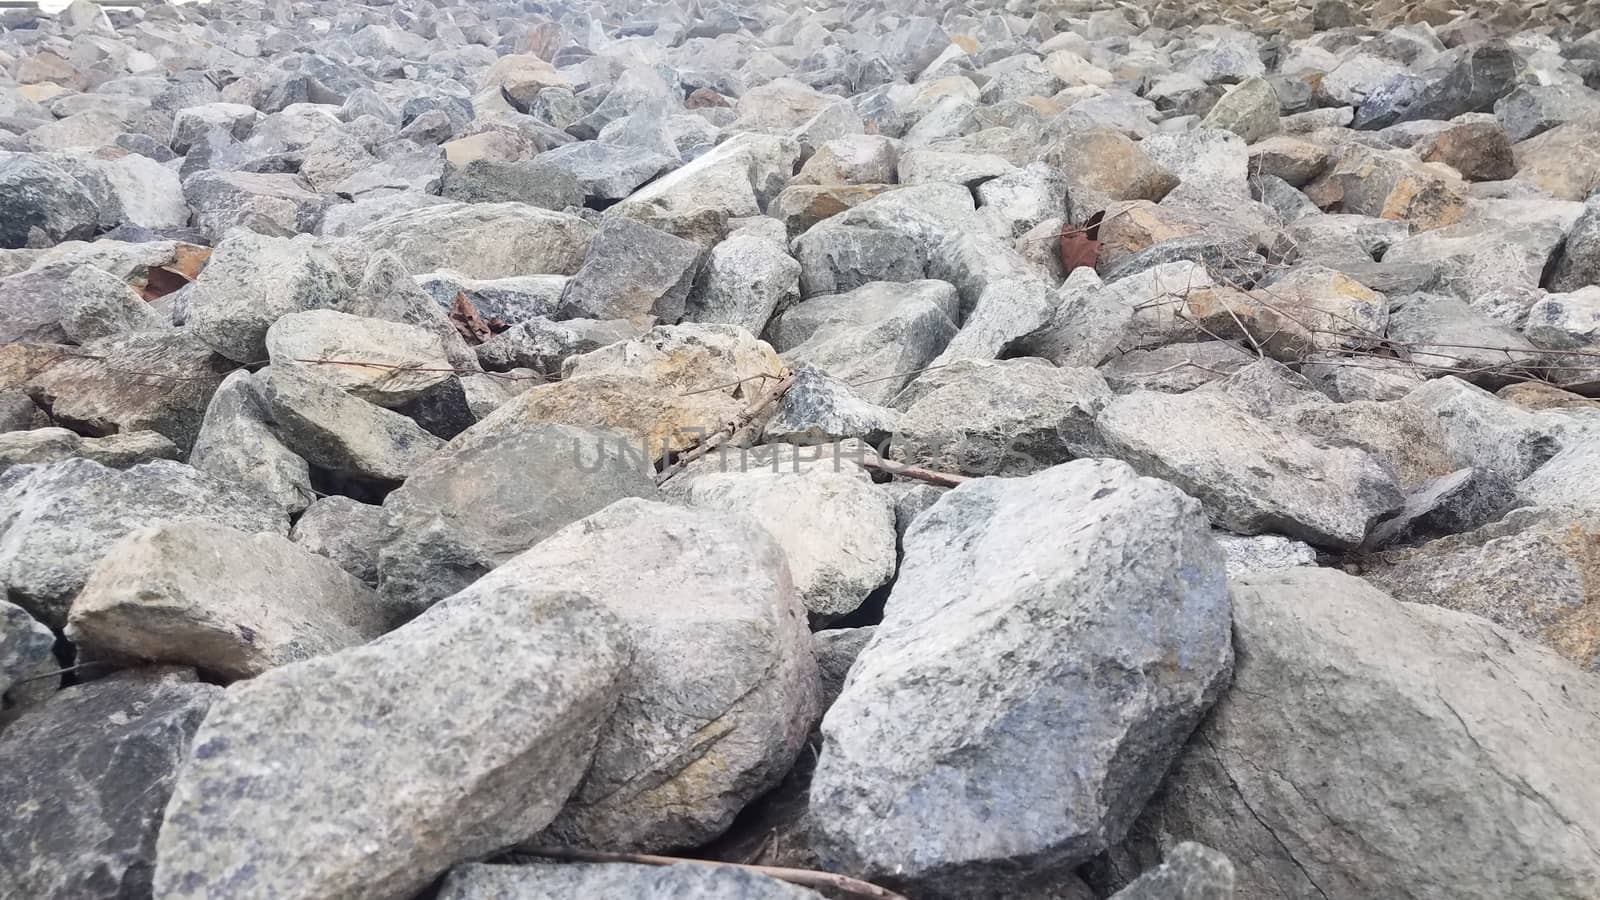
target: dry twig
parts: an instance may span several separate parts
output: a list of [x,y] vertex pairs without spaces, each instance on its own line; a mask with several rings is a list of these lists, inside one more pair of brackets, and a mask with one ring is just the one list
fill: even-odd
[[741,869],[804,887],[821,888],[871,900],[908,900],[903,895],[864,881],[833,873],[807,869],[775,867],[660,855],[549,847],[519,848],[516,852],[524,855],[571,862],[626,863],[661,866],[687,864]]

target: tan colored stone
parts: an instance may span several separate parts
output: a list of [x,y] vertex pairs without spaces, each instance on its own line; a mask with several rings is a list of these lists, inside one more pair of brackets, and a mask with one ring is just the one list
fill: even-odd
[[1079,221],[1118,200],[1140,200],[1159,201],[1178,184],[1178,178],[1144,154],[1135,142],[1120,133],[1106,129],[1094,129],[1068,135],[1046,151],[1045,161],[1061,169],[1067,178],[1069,197],[1074,221]]
[[1562,200],[1583,201],[1600,187],[1600,125],[1572,123],[1560,126],[1514,145],[1513,150],[1517,173],[1516,180],[1531,182]]
[[1296,187],[1304,185],[1321,174],[1328,167],[1330,152],[1325,145],[1298,137],[1278,134],[1249,146],[1249,171],[1254,174],[1275,176]]
[[798,235],[820,221],[849,209],[888,190],[894,186],[884,184],[834,185],[814,185],[796,184],[785,188],[773,201],[768,210],[768,215],[783,221],[791,236]]
[[1360,214],[1407,222],[1417,231],[1426,231],[1456,223],[1465,215],[1467,199],[1464,185],[1454,171],[1447,166],[1423,163],[1409,151],[1382,151],[1348,142],[1337,150],[1328,170],[1305,186],[1304,191],[1312,201],[1325,210]]
[[1455,124],[1439,132],[1422,138],[1411,148],[1423,161],[1443,163],[1452,167],[1467,181],[1497,181],[1511,178],[1516,171],[1510,139],[1502,127],[1494,123],[1478,122]]
[[1098,234],[1101,242],[1098,269],[1108,271],[1134,255],[1161,241],[1200,233],[1204,228],[1183,212],[1144,200],[1133,200],[1114,203],[1107,207]]

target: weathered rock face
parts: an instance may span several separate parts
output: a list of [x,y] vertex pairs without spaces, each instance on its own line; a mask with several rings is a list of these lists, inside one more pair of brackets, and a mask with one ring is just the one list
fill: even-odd
[[254,363],[267,359],[266,333],[277,318],[304,310],[336,307],[349,290],[331,257],[305,240],[293,241],[237,230],[220,241],[188,298],[187,319],[189,329],[216,352],[238,363]]
[[347,236],[341,252],[361,257],[382,250],[393,251],[417,272],[449,268],[471,278],[487,279],[536,274],[573,274],[579,269],[594,228],[576,216],[517,203],[450,203],[423,207],[381,218]]
[[[1328,569],[1300,568],[1236,582],[1232,631],[1238,657],[1232,687],[1198,731],[1142,818],[1129,845],[1147,849],[1177,836],[1198,840],[1225,853],[1234,863],[1239,897],[1390,897],[1398,884],[1408,896],[1501,897],[1508,865],[1525,874],[1524,889],[1549,897],[1584,897],[1597,878],[1594,761],[1580,749],[1595,740],[1596,680],[1551,653],[1475,616],[1396,601],[1357,579]],[[1375,753],[1391,764],[1371,766]],[[1304,739],[1317,734],[1314,752]]]
[[157,835],[175,780],[202,719],[224,691],[173,672],[153,671],[126,673],[67,689],[0,732],[0,796],[8,809],[7,840],[0,843],[0,887],[7,896],[68,899],[151,897]]
[[[201,727],[175,785],[156,846],[155,894],[164,897],[208,897],[220,889],[261,896],[340,896],[370,899],[409,896],[450,867],[530,837],[551,820],[585,773],[598,733],[615,704],[630,649],[616,619],[579,595],[545,592],[526,583],[471,588],[376,642],[275,669],[229,690]],[[453,757],[449,766],[438,766],[441,752]]]
[[384,634],[393,619],[371,590],[329,560],[301,549],[278,534],[245,534],[229,528],[197,522],[162,523],[127,535],[111,547],[97,564],[69,610],[66,632],[74,643],[98,655],[190,665],[229,679],[249,678],[273,667],[361,643]]
[[580,590],[625,622],[634,651],[622,697],[603,733],[588,773],[546,835],[553,841],[581,846],[656,849],[703,842],[723,832],[742,805],[775,785],[793,763],[816,713],[817,670],[803,608],[796,594],[782,548],[751,518],[694,511],[633,499],[618,502],[558,532],[473,585],[472,591],[495,591],[499,585],[535,582],[546,588]]
[[7,474],[0,497],[0,574],[9,598],[46,624],[59,628],[65,624],[68,606],[92,569],[114,542],[134,530],[163,521],[204,520],[248,533],[287,534],[288,521],[280,508],[250,492],[171,461],[157,460],[121,472],[84,459],[73,459],[45,466],[20,468]]
[[563,318],[628,319],[645,326],[658,321],[671,325],[683,317],[687,295],[696,275],[701,255],[699,247],[691,242],[625,217],[607,217],[592,238],[582,265],[564,289],[558,314]]
[[907,285],[872,283],[845,294],[812,298],[793,307],[772,324],[769,331],[774,346],[790,364],[807,363],[850,385],[862,398],[874,403],[886,403],[940,353],[955,334],[956,290],[946,282],[919,281]]
[[894,459],[939,470],[974,475],[1028,475],[1074,458],[1074,450],[1093,444],[1095,415],[1114,397],[1100,374],[1085,368],[1056,368],[1026,359],[995,362],[962,361],[922,375],[895,400],[905,410],[898,422],[890,449]]
[[1275,530],[1320,545],[1346,549],[1360,544],[1374,524],[1399,508],[1403,497],[1389,470],[1364,451],[1321,445],[1295,429],[1247,415],[1221,394],[1170,395],[1140,391],[1113,400],[1096,419],[1097,439],[1109,455],[1125,460],[1146,475],[1168,479],[1201,500],[1217,524],[1245,535]]
[[257,373],[278,435],[286,447],[310,463],[336,472],[385,481],[402,481],[444,443],[408,417],[356,398],[302,364],[275,365]]
[[[851,872],[916,887],[924,896],[977,896],[1049,882],[1120,839],[1179,747],[1223,686],[1232,660],[1222,557],[1195,502],[1168,485],[1140,477],[1120,462],[1072,462],[1023,479],[982,479],[957,487],[916,520],[906,537],[906,557],[881,624],[858,658],[842,694],[823,721],[826,743],[810,794],[817,848],[825,862]],[[982,561],[999,557],[1029,560],[1026,566],[991,567]],[[1159,563],[1134,569],[1121,564],[1128,552]],[[1106,665],[1123,674],[1110,682],[1100,677]]]
[[684,900],[710,900],[734,896],[748,900],[816,900],[821,894],[744,870],[684,864],[661,867],[626,864],[589,864],[516,866],[475,864],[454,868],[442,883],[438,900],[553,900],[576,896],[675,897]]
[[801,473],[763,471],[710,473],[692,478],[682,497],[691,507],[728,513],[746,513],[761,522],[783,549],[799,597],[811,617],[824,620],[852,613],[868,595],[893,577],[895,566],[894,504],[892,498],[857,467],[840,467],[839,471],[820,466]]
[[639,447],[617,432],[555,424],[543,424],[481,437],[472,429],[420,466],[383,504],[385,539],[377,559],[380,587],[387,602],[401,615],[416,613],[471,584],[474,580],[564,527],[625,497],[653,498],[657,494],[652,473]]
[[268,330],[265,341],[268,358],[275,366],[309,365],[322,378],[355,397],[388,408],[399,407],[449,378],[451,366],[440,339],[422,328],[329,310],[311,310],[283,315]]
[[99,210],[94,199],[71,175],[51,163],[28,154],[6,153],[0,157],[0,197],[4,197],[0,218],[5,224],[0,227],[0,249],[48,246],[67,240],[87,240],[98,230]]
[[273,430],[272,413],[258,381],[249,371],[237,370],[227,377],[212,396],[188,460],[191,466],[218,479],[235,483],[255,491],[279,504],[290,514],[301,511],[313,502],[314,494],[306,461],[283,445]]
[[53,652],[55,637],[49,629],[35,620],[22,608],[0,600],[0,727],[20,712],[22,708],[53,693],[59,686],[59,677],[52,678],[47,675],[59,667]]

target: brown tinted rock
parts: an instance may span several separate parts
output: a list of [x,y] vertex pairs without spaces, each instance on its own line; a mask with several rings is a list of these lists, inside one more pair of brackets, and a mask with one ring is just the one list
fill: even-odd
[[1462,123],[1425,137],[1411,148],[1425,162],[1440,162],[1455,168],[1467,181],[1493,181],[1511,178],[1516,172],[1511,143],[1504,129],[1495,123]]

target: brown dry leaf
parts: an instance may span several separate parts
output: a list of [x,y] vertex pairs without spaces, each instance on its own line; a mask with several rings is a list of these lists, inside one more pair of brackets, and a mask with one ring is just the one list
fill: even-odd
[[177,243],[173,263],[148,269],[143,284],[136,285],[143,299],[150,301],[174,292],[196,279],[212,252],[210,248],[186,243]]
[[1093,213],[1082,228],[1069,230],[1062,233],[1060,241],[1060,256],[1065,272],[1069,274],[1079,267],[1095,267],[1098,258],[1100,247],[1098,229],[1104,217],[1104,211]]
[[466,342],[470,345],[481,344],[494,333],[490,323],[486,322],[463,292],[458,292],[452,304],[448,317]]

